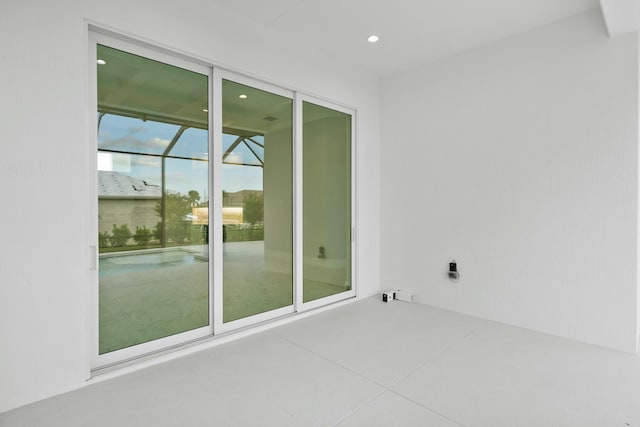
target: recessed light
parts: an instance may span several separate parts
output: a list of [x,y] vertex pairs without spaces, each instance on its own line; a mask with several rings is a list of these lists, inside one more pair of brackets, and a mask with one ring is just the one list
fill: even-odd
[[207,109],[203,109],[202,111],[206,113],[206,112],[210,111]]
[[97,64],[101,65],[105,65],[106,63],[106,61],[102,59],[97,59]]
[[374,43],[379,41],[379,37],[376,35],[370,35],[367,40],[371,43]]
[[248,98],[247,97],[247,95],[243,94],[239,95],[239,98],[244,99]]

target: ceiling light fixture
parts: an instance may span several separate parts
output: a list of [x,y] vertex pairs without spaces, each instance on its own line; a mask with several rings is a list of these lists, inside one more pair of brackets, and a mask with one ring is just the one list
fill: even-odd
[[101,65],[105,65],[106,63],[106,61],[102,59],[97,59],[97,64]]
[[375,43],[379,41],[379,37],[376,35],[370,35],[367,40],[371,43]]
[[247,97],[247,95],[243,94],[239,95],[239,98],[244,99],[248,98]]

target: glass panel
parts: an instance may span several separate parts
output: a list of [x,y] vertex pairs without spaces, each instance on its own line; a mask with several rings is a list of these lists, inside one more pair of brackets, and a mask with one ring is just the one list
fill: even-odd
[[248,137],[239,136],[231,134],[223,134],[223,160],[224,164],[230,164],[252,166],[262,166],[264,163],[264,137],[259,135]]
[[147,121],[140,118],[132,117],[120,116],[112,114],[104,114],[99,116],[100,126],[98,145],[99,150],[103,152],[124,152],[161,155],[166,149],[178,131],[180,127],[176,125],[152,121]]
[[223,79],[222,87],[223,147],[222,181],[223,195],[223,322],[228,322],[293,304],[292,181],[292,110],[293,104],[291,99]]
[[208,160],[208,134],[207,129],[187,128],[180,136],[175,145],[171,150],[169,154],[173,157],[180,157],[190,159]]
[[99,355],[209,325],[208,234],[208,114],[208,76],[200,74],[99,45],[97,49],[98,65],[98,149],[99,305]]
[[303,102],[303,301],[305,302],[351,290],[351,116],[346,114],[307,102]]

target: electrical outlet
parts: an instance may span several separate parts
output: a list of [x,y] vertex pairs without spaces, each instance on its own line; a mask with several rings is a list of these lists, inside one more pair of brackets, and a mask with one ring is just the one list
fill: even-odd
[[382,301],[385,302],[390,302],[394,300],[395,299],[395,295],[394,291],[386,291],[382,293]]

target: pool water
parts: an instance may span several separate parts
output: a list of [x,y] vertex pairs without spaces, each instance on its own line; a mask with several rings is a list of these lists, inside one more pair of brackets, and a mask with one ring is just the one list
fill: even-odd
[[145,271],[183,265],[189,265],[207,261],[199,260],[193,253],[181,250],[164,251],[143,253],[110,255],[101,257],[99,263],[99,275],[103,276]]

